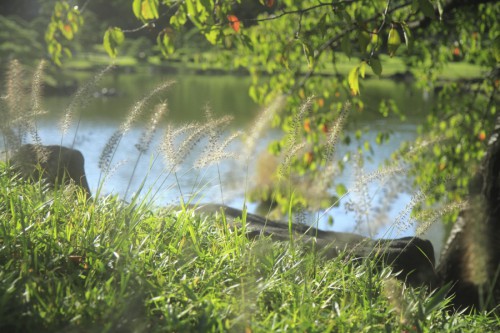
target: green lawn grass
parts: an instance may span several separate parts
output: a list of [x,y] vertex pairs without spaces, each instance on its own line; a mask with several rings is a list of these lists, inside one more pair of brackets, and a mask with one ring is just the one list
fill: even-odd
[[7,332],[325,332],[494,332],[500,325],[500,320],[488,314],[453,314],[445,309],[448,302],[439,292],[430,296],[423,290],[408,288],[392,277],[388,269],[374,270],[372,262],[355,263],[344,255],[334,260],[324,261],[319,253],[305,252],[294,243],[274,243],[265,238],[251,241],[236,231],[230,231],[222,217],[200,217],[185,209],[171,209],[149,206],[147,198],[124,203],[114,196],[88,200],[69,189],[52,191],[35,184],[28,184],[14,178],[4,164],[0,164],[0,332]]
[[[65,66],[67,69],[79,71],[84,70],[93,71],[98,67],[106,66],[113,61],[117,66],[136,68],[146,65],[156,66],[160,67],[165,66],[172,66],[182,70],[190,71],[209,70],[226,71],[230,74],[233,69],[228,63],[233,56],[231,51],[208,51],[182,50],[172,55],[167,59],[161,56],[152,56],[147,59],[147,62],[140,62],[132,56],[122,55],[113,60],[108,56],[99,47],[92,52],[86,53],[82,53],[78,56],[66,61]],[[444,67],[438,78],[445,80],[451,80],[475,78],[484,76],[484,68],[464,62],[451,62]],[[341,53],[336,54],[336,62],[335,66],[329,63],[325,69],[319,70],[323,74],[332,74],[337,73],[347,76],[349,72],[360,63],[360,59],[353,57],[349,58]],[[380,58],[383,67],[382,78],[386,78],[397,73],[403,73],[408,69],[401,57],[391,57],[382,54]],[[374,79],[379,79],[368,67],[367,74]],[[308,69],[304,63],[303,73],[307,72]],[[227,59],[221,62],[221,58]]]

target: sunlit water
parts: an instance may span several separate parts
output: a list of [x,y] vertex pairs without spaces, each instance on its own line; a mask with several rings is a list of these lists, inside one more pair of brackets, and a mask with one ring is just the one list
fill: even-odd
[[[245,147],[240,139],[234,142],[227,148],[238,156],[239,160],[223,160],[219,164],[200,169],[193,168],[193,164],[203,151],[204,142],[199,142],[175,174],[169,171],[158,149],[166,123],[178,125],[192,121],[202,121],[207,103],[216,115],[231,114],[236,118],[226,131],[227,136],[237,130],[249,131],[253,121],[260,111],[260,107],[251,102],[247,94],[248,82],[239,77],[221,76],[180,76],[172,78],[178,81],[167,93],[153,100],[153,104],[166,100],[169,105],[169,111],[152,142],[150,150],[137,162],[139,154],[135,146],[144,130],[142,124],[131,129],[121,141],[112,164],[113,173],[102,182],[104,176],[98,166],[101,153],[108,140],[124,119],[131,106],[157,84],[170,77],[135,74],[114,76],[105,80],[101,85],[116,88],[119,95],[107,98],[89,97],[87,106],[81,110],[81,117],[76,134],[75,122],[63,138],[57,123],[71,99],[67,97],[45,97],[45,108],[52,112],[38,122],[38,130],[43,143],[73,146],[83,152],[86,162],[85,167],[90,187],[93,193],[97,192],[101,180],[101,194],[116,193],[128,201],[144,182],[140,195],[147,195],[158,205],[178,205],[181,198],[192,203],[216,202],[242,208],[246,194],[252,186],[257,156],[266,149],[268,143],[282,134],[277,130],[269,130],[259,139],[257,152],[252,156],[246,156]],[[429,106],[412,87],[391,82],[386,90],[375,86],[366,88],[367,107],[362,116],[355,115],[346,131],[353,137],[355,129],[364,128],[366,134],[360,141],[368,140],[373,143],[374,152],[370,160],[364,160],[363,173],[374,172],[399,146],[401,142],[414,139],[416,135],[416,126]],[[318,221],[319,228],[340,231],[353,231],[378,238],[401,237],[414,234],[416,225],[401,230],[395,227],[395,221],[411,200],[411,193],[399,186],[389,208],[382,205],[391,194],[389,183],[384,181],[368,183],[369,218],[356,224],[357,214],[345,208],[350,199],[358,203],[361,199],[354,194],[343,199],[339,207],[308,215],[308,224]],[[393,96],[410,119],[404,123],[394,118],[381,118],[376,112],[379,98]],[[345,183],[351,189],[355,182],[354,163],[349,163],[344,173],[339,176],[336,183]],[[442,243],[443,233],[441,225],[434,225],[424,237],[431,239],[436,248]],[[374,143],[376,134],[381,130],[393,131],[390,143],[379,146]],[[338,146],[337,156],[342,156],[345,151],[357,149],[357,142],[348,146]],[[257,203],[246,202],[249,212],[257,211]],[[333,225],[328,223],[329,216],[333,221]],[[390,181],[397,176],[392,175]]]

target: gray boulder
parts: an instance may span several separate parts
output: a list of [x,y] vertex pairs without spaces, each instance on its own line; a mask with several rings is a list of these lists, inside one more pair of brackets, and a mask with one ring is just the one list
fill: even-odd
[[84,169],[84,158],[81,152],[77,150],[57,145],[46,145],[24,144],[13,155],[10,160],[10,163],[13,168],[21,177],[35,181],[42,180],[52,187],[57,185],[73,183],[81,187],[90,198],[91,194]]

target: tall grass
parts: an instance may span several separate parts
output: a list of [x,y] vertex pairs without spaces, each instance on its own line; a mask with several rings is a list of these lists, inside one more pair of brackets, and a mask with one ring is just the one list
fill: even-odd
[[[141,198],[137,190],[128,203],[115,195],[102,196],[99,189],[94,200],[89,200],[75,187],[58,187],[50,191],[41,183],[29,183],[14,177],[6,164],[0,162],[0,332],[87,332],[189,332],[230,331],[241,332],[298,331],[302,332],[377,331],[417,332],[438,331],[493,331],[500,326],[499,320],[483,313],[468,318],[446,310],[449,301],[442,292],[430,294],[424,289],[407,288],[394,278],[389,268],[377,269],[372,261],[354,262],[346,252],[326,262],[316,250],[310,251],[299,242],[274,242],[263,236],[251,241],[245,235],[245,208],[242,219],[242,230],[231,228],[225,216],[199,216],[188,208],[178,182],[180,207],[155,207],[152,202],[157,193],[147,188],[147,195]],[[202,154],[192,167],[201,168],[234,156],[225,149],[240,133],[224,136],[224,130],[231,120],[228,116],[216,119],[207,110],[205,122],[189,124],[177,128],[167,125],[151,163],[157,163],[161,156],[165,161],[165,173],[155,181],[163,191],[167,179],[179,177],[180,167],[196,145],[206,144]],[[159,127],[160,119],[167,111],[167,102],[161,95],[172,83],[167,82],[160,85],[131,107],[123,123],[109,140],[101,155],[102,184],[112,171],[114,155],[123,138],[155,97],[163,99],[150,114],[150,121],[137,144],[137,162],[149,150],[152,137]],[[17,109],[15,89],[22,86],[20,65],[13,61],[8,77],[7,94],[2,101],[2,114],[7,116],[9,127],[2,127],[5,144],[24,142],[26,134],[22,125],[40,112],[28,112],[28,120],[20,121],[25,116]],[[266,110],[246,136],[249,152],[253,152],[258,133],[284,101],[280,98]],[[329,134],[325,159],[330,162],[349,109],[346,105]],[[298,133],[292,132],[281,169],[285,178],[294,152],[302,146]],[[63,128],[67,127],[90,86],[84,86],[66,112]],[[400,171],[395,167],[386,171],[361,177],[360,190],[366,182]],[[39,91],[33,93],[32,110],[41,110]],[[304,104],[295,121],[300,124],[310,105],[310,100]],[[294,212],[290,204],[289,216],[290,238],[294,237],[291,231]]]
[[299,246],[272,242],[265,237],[251,242],[244,234],[229,229],[223,218],[200,217],[185,209],[172,210],[125,204],[115,196],[102,197],[92,202],[62,191],[48,192],[38,184],[27,184],[12,177],[5,165],[0,164],[0,231],[2,243],[0,254],[0,329],[6,332],[38,331],[159,332],[250,331],[254,332],[287,331],[327,332],[332,331],[494,331],[500,323],[494,318],[482,314],[467,318],[444,310],[448,301],[440,294],[428,295],[422,290],[407,289],[390,275],[390,270],[374,271],[369,261],[358,265],[343,255],[330,261],[316,260],[313,252],[306,252]]

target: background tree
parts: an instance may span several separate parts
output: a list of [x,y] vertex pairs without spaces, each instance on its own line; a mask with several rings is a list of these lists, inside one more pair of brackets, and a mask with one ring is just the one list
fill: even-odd
[[[324,169],[330,161],[324,158],[327,148],[327,137],[338,118],[340,105],[348,98],[356,112],[365,112],[365,106],[359,96],[363,91],[363,81],[373,76],[382,77],[391,57],[401,58],[425,92],[437,95],[436,108],[430,112],[420,130],[420,137],[414,145],[427,148],[414,150],[411,154],[402,154],[411,148],[409,144],[403,146],[400,153],[410,161],[417,185],[429,188],[426,195],[428,205],[445,196],[454,200],[465,195],[468,180],[484,153],[497,111],[499,78],[500,42],[498,21],[500,6],[496,1],[484,0],[477,1],[451,0],[374,1],[348,0],[333,1],[293,0],[230,1],[208,0],[133,0],[130,9],[140,24],[134,28],[119,21],[104,32],[104,47],[111,56],[116,56],[125,38],[141,32],[155,39],[159,49],[167,59],[182,45],[182,35],[189,31],[196,31],[215,47],[224,50],[218,59],[235,68],[245,67],[253,78],[249,96],[265,105],[284,93],[287,100],[285,111],[275,116],[273,125],[288,130],[296,127],[297,118],[302,122],[297,135],[311,144],[309,150],[300,151],[290,164],[292,173],[303,176],[316,174]],[[439,75],[447,63],[458,60],[479,65],[482,69],[473,80],[442,81]],[[49,52],[56,62],[59,56],[50,45],[59,36],[68,37],[60,28],[57,15],[53,15],[51,24],[59,27],[53,39],[48,38]],[[383,100],[379,108],[382,114],[394,113],[404,116],[390,100]],[[310,94],[317,98],[306,115],[298,116],[299,107]],[[287,143],[286,138],[269,146],[273,154],[283,154]],[[289,202],[291,197],[286,189],[278,188],[271,196],[282,199],[281,204]],[[356,62],[348,70],[338,68],[346,57]],[[56,1],[56,8],[70,8],[65,1]],[[69,21],[72,11],[67,11],[58,19]],[[376,141],[381,142],[387,139],[386,133],[381,133]],[[296,195],[294,201],[308,204],[300,195]],[[370,152],[370,144],[365,144],[362,150]],[[436,182],[436,178],[449,180]]]

